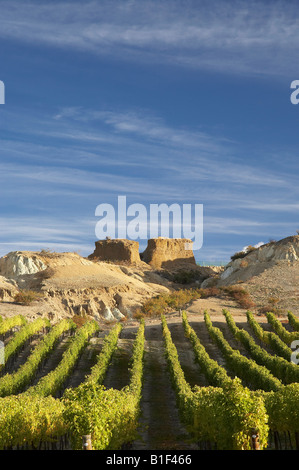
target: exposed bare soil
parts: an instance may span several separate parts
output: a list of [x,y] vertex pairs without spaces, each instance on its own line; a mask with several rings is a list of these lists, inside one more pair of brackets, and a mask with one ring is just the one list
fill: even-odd
[[273,306],[280,309],[285,314],[289,309],[295,314],[299,314],[299,262],[289,263],[287,261],[278,263],[271,267],[270,267],[258,276],[253,277],[245,283],[240,285],[247,289],[258,307],[269,305],[269,300],[273,299],[274,303]]

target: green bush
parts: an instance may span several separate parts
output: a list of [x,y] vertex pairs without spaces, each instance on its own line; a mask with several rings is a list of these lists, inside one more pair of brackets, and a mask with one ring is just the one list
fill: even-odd
[[195,271],[191,270],[181,270],[174,274],[173,278],[173,282],[180,284],[188,284],[192,283],[198,278],[198,274]]
[[168,311],[181,309],[185,307],[188,303],[201,297],[201,289],[180,289],[174,291],[170,293],[160,295],[150,299],[145,302],[142,307],[142,312],[147,316],[160,316],[164,313]]

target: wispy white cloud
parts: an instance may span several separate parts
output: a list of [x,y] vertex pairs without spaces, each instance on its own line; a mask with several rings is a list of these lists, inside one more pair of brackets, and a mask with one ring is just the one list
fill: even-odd
[[[185,129],[169,126],[160,118],[148,114],[145,110],[120,112],[112,111],[95,111],[66,108],[55,117],[63,120],[70,117],[76,121],[82,122],[102,121],[109,127],[111,140],[115,140],[115,131],[120,139],[119,143],[120,147],[125,141],[129,149],[133,141],[136,146],[136,138],[143,138],[142,152],[151,156],[147,164],[152,165],[157,155],[160,169],[164,166],[174,174],[179,173],[181,180],[192,180],[196,178],[199,181],[213,180],[215,182],[221,182],[228,181],[236,184],[270,186],[282,187],[289,186],[289,180],[278,172],[270,171],[268,167],[263,170],[260,166],[258,170],[256,163],[251,165],[240,160],[238,153],[238,143],[227,139],[220,135],[215,136],[197,129]],[[169,151],[165,154],[164,163],[161,157],[161,148],[156,154],[156,145],[162,146]],[[84,132],[74,132],[77,139],[84,138]],[[166,158],[167,154],[171,154],[172,158]],[[187,152],[188,158],[182,158]]]
[[[144,110],[94,110],[78,108],[63,108],[51,114],[44,113],[41,119],[35,114],[25,120],[19,112],[8,111],[7,130],[12,129],[11,121],[19,131],[12,137],[2,141],[0,170],[1,178],[1,205],[12,205],[16,216],[0,218],[2,249],[7,252],[10,246],[18,246],[59,247],[64,250],[66,246],[86,246],[89,239],[93,245],[96,218],[94,212],[97,205],[104,202],[115,204],[117,196],[124,194],[128,196],[128,203],[139,202],[146,204],[157,202],[195,202],[204,204],[204,239],[212,235],[225,236],[246,236],[260,239],[276,236],[288,229],[292,232],[295,228],[293,222],[273,221],[273,213],[294,215],[298,209],[298,193],[295,172],[288,173],[286,167],[282,173],[278,164],[272,168],[264,160],[256,158],[252,161],[248,158],[241,163],[243,154],[238,154],[241,148],[239,144],[202,130],[172,126],[159,116]],[[37,213],[31,217],[20,218],[19,200],[26,212]],[[89,225],[79,220],[82,210],[88,211],[90,218]],[[41,217],[42,201],[46,201],[46,218]],[[66,213],[70,222],[65,221]]]
[[[253,235],[258,236],[267,234],[269,230],[280,225],[285,227],[287,225],[282,222],[278,223],[269,221],[259,220],[245,216],[241,217],[232,217],[210,216],[206,216],[204,222],[204,231],[207,233],[211,233],[215,234],[220,233],[226,234],[243,235],[245,230],[247,235]],[[290,228],[293,224],[289,222]]]
[[278,1],[268,2],[216,1],[183,1],[175,2],[168,0],[161,2],[148,0],[113,2],[113,9],[110,1],[69,2],[65,1],[45,4],[34,1],[24,3],[16,0],[1,1],[0,38],[43,44],[55,47],[71,48],[81,51],[88,51],[120,60],[130,60],[157,63],[165,63],[202,69],[220,70],[227,73],[274,74],[282,75],[288,65],[288,71],[296,70],[292,55],[293,49],[299,38],[298,21],[298,14],[295,3]]
[[[67,187],[72,186],[80,193],[80,189],[84,189],[89,192],[98,190],[101,194],[106,193],[118,194],[123,192],[132,194],[153,194],[153,189],[152,184],[135,178],[128,175],[117,175],[102,173],[98,171],[90,170],[90,171],[66,167],[57,167],[26,165],[0,164],[0,171],[3,177],[13,179],[15,182],[19,180],[25,182],[29,180],[38,182],[42,185],[47,184]],[[170,188],[160,188],[159,193],[160,196],[166,195]]]
[[[53,118],[65,124],[72,122],[75,130],[74,123],[79,122],[81,128],[83,122],[90,127],[95,123],[100,122],[108,127],[102,130],[97,129],[97,134],[93,133],[87,134],[84,131],[78,132],[78,128],[73,134],[73,139],[79,139],[94,140],[101,139],[103,133],[108,141],[112,142],[117,136],[119,144],[129,143],[129,138],[133,136],[148,140],[149,142],[176,148],[194,148],[209,153],[223,151],[223,145],[231,142],[227,138],[219,136],[215,137],[199,129],[175,128],[168,126],[163,119],[154,115],[150,111],[142,109],[121,111],[97,110],[84,109],[76,107],[72,108],[68,107],[60,110]],[[53,136],[64,136],[65,134],[57,132]]]
[[278,200],[273,199],[269,202],[266,202],[257,198],[253,197],[251,200],[245,199],[240,198],[233,207],[238,208],[245,208],[248,210],[257,211],[261,211],[261,212],[265,211],[271,213],[277,213],[275,214],[281,213],[298,214],[299,208],[299,203],[295,203],[291,201],[281,202]]
[[[250,209],[295,209],[293,201],[281,199],[282,194],[277,194],[278,189],[290,191],[290,181],[294,180],[294,172],[280,171],[279,165],[272,169],[262,158],[249,159],[244,158],[240,144],[202,130],[170,126],[162,118],[144,110],[111,111],[76,108],[62,108],[52,115],[35,115],[25,120],[20,112],[7,111],[8,133],[11,128],[11,121],[17,124],[18,134],[10,139],[2,140],[1,172],[3,180],[2,193],[7,186],[7,181],[19,181],[11,185],[16,191],[23,190],[23,185],[32,180],[38,189],[43,183],[45,192],[51,186],[61,192],[63,187],[65,192],[75,190],[80,194],[98,191],[113,194],[123,191],[129,194],[136,194],[149,197],[154,194],[158,197],[183,199],[192,187],[192,198],[203,197],[204,201],[217,202],[220,206],[224,202],[232,207],[243,207]],[[267,188],[268,198],[259,193]],[[18,125],[21,120],[24,127]]]
[[[196,201],[205,205],[205,234],[258,236],[257,241],[266,237],[268,232],[276,233],[288,229],[293,230],[293,223],[284,221],[294,219],[299,208],[297,182],[298,167],[296,149],[290,150],[288,164],[281,160],[280,149],[276,148],[277,154],[275,165],[269,165],[265,155],[256,142],[253,157],[241,142],[229,140],[214,129],[172,125],[158,113],[143,109],[86,109],[72,106],[40,112],[16,109],[11,105],[2,110],[1,130],[6,137],[1,140],[1,175],[0,202],[3,212],[12,211],[14,216],[0,219],[1,228],[0,243],[30,246],[49,244],[61,247],[86,246],[86,240],[94,238],[92,223],[76,219],[80,211],[92,214],[96,205],[102,202],[112,202],[118,194],[126,194],[135,202],[177,201],[182,202]],[[37,47],[70,50],[84,56],[88,53],[109,60],[158,66],[173,66],[233,74],[277,76],[298,72],[294,49],[299,40],[297,2],[267,1],[177,0],[123,0],[41,2],[36,0],[2,0],[0,17],[0,41]],[[42,209],[41,198],[45,203],[46,218],[41,218]],[[20,213],[35,214],[20,219]],[[282,219],[272,221],[278,212]],[[68,224],[64,219],[66,212],[69,216]]]
[[[170,194],[176,180],[181,185],[175,190],[178,198],[184,191],[184,185],[199,183],[203,186],[218,183],[222,185],[222,191],[229,187],[230,196],[234,193],[234,187],[239,194],[241,184],[244,191],[251,186],[263,188],[267,187],[284,188],[289,187],[290,175],[283,174],[255,161],[240,162],[239,145],[220,136],[196,129],[186,129],[167,125],[164,120],[145,110],[110,111],[75,108],[63,108],[53,115],[43,116],[41,125],[37,116],[27,120],[24,129],[19,130],[18,139],[9,139],[2,141],[2,152],[6,159],[2,159],[1,169],[3,174],[24,180],[30,179],[42,182],[94,190],[98,188],[112,192],[122,187],[129,193],[150,194],[155,193],[161,195]],[[137,168],[147,171],[137,178],[134,176]],[[8,119],[18,123],[19,115],[15,112],[15,120],[12,113]],[[127,171],[115,172],[117,167]],[[155,170],[159,168],[160,179]],[[166,181],[163,175],[168,175]]]
[[1,231],[0,236],[0,257],[11,251],[22,250],[28,250],[37,251],[43,249],[48,249],[60,251],[80,251],[84,257],[93,251],[94,225],[94,221],[86,217],[82,218],[79,214],[77,219],[66,215],[63,220],[58,216],[48,216],[33,215],[23,216],[12,214],[8,216],[1,215],[0,220]]

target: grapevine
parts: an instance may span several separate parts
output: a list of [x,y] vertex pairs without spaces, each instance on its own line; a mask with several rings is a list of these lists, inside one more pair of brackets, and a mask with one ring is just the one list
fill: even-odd
[[0,378],[0,396],[3,397],[21,392],[27,385],[29,385],[42,361],[44,360],[51,351],[58,338],[66,331],[74,327],[73,323],[67,320],[63,320],[56,325],[55,324],[50,331],[34,349],[27,360],[15,373],[7,374]]
[[277,390],[283,385],[278,378],[274,377],[266,367],[258,365],[255,361],[251,360],[244,356],[238,351],[234,350],[225,339],[222,332],[217,328],[213,326],[209,314],[205,311],[205,320],[210,336],[218,346],[223,354],[229,368],[247,384],[256,389],[261,389],[266,391]]
[[[268,429],[266,409],[262,397],[256,395],[248,389],[243,387],[239,379],[226,380],[222,387],[196,387],[192,390],[186,381],[178,359],[178,355],[164,316],[162,316],[162,325],[165,342],[166,354],[174,386],[177,393],[178,402],[184,421],[190,426],[195,437],[200,440],[208,440],[215,443],[218,449],[251,449],[251,433],[254,426],[260,436],[261,449],[267,446]],[[187,326],[186,314],[184,314],[184,322]]]
[[242,343],[249,352],[252,358],[259,364],[268,368],[272,374],[279,378],[284,384],[287,384],[295,382],[299,382],[299,367],[295,364],[292,363],[281,357],[272,355],[256,344],[252,337],[245,330],[237,328],[231,314],[226,310],[223,311],[228,324],[236,339],[242,342]]
[[[98,331],[99,326],[96,322],[88,321],[80,328],[76,328],[72,321],[64,320],[50,327],[48,322],[25,322],[19,317],[15,322],[20,328],[7,343],[8,357],[12,357],[32,334],[45,324],[49,328],[25,362],[16,372],[0,377],[0,449],[12,449],[23,448],[38,449],[60,442],[68,441],[72,449],[82,449],[82,435],[91,434],[93,450],[116,450],[135,439],[139,422],[143,380],[143,360],[145,340],[145,322],[141,321],[135,337],[129,368],[130,377],[128,385],[119,390],[105,388],[102,384],[123,326],[116,323],[104,339],[102,348],[93,367],[79,386],[66,389],[59,399],[53,396],[63,389],[66,379],[74,368],[82,351],[88,343],[90,337]],[[182,311],[182,322],[186,337],[190,340],[195,358],[210,384],[206,387],[190,386],[185,377],[175,344],[172,339],[165,315],[160,316],[167,362],[181,417],[195,442],[209,442],[211,447],[219,449],[252,449],[251,436],[253,431],[258,432],[260,448],[265,450],[269,443],[269,436],[273,434],[276,441],[281,433],[288,435],[291,447],[299,449],[299,397],[298,366],[291,363],[279,355],[272,355],[256,344],[254,338],[246,331],[238,327],[229,311],[223,310],[227,323],[235,338],[242,343],[250,354],[250,360],[231,347],[221,331],[214,326],[207,311],[204,316],[207,330],[222,352],[229,368],[237,377],[231,378],[225,369],[211,358],[188,322],[187,312]],[[75,330],[59,365],[34,386],[30,386],[34,377],[62,334]],[[258,323],[251,313],[247,311],[247,319],[255,334],[269,346],[275,344],[280,348],[283,342],[276,332],[267,332]],[[3,332],[12,330],[14,321],[1,320],[0,326],[7,322]],[[289,321],[295,323],[290,314]]]
[[62,397],[62,401],[64,405],[63,417],[67,428],[71,431],[73,448],[77,449],[81,448],[81,436],[85,434],[92,434],[93,448],[97,450],[112,449],[118,449],[126,442],[135,439],[138,423],[139,409],[139,405],[141,394],[143,367],[144,335],[144,324],[142,321],[136,336],[133,348],[130,373],[130,384],[121,390],[111,389],[107,389],[102,385],[95,383],[95,381],[86,381],[74,389],[67,389]]

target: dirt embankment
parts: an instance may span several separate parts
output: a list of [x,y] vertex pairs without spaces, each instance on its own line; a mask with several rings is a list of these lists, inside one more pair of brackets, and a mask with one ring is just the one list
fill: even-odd
[[255,249],[250,249],[247,253],[241,252],[235,255],[233,259],[220,274],[203,282],[203,288],[210,285],[219,286],[229,286],[236,285],[243,288],[249,292],[252,299],[255,303],[257,309],[262,308],[276,309],[282,313],[286,313],[289,310],[299,314],[299,236],[292,236],[275,242],[271,242]]
[[[0,274],[4,273],[0,280],[0,293],[2,298],[1,311],[2,317],[20,312],[30,319],[32,319],[39,315],[48,315],[51,320],[76,314],[89,315],[97,319],[108,320],[119,319],[123,316],[131,316],[135,308],[140,307],[145,299],[168,291],[170,282],[158,274],[149,266],[144,263],[124,265],[89,260],[73,253],[15,252],[7,255],[0,265]],[[15,294],[20,290],[37,292],[40,296],[40,300],[33,302],[30,306],[22,305],[17,305],[13,302]]]
[[[120,320],[133,317],[135,310],[141,307],[145,300],[178,287],[239,286],[248,291],[258,310],[262,308],[277,309],[283,313],[290,309],[295,314],[299,312],[299,235],[264,245],[247,253],[241,253],[220,272],[194,264],[192,255],[185,248],[186,240],[178,240],[159,239],[149,240],[147,255],[147,261],[152,261],[153,265],[143,261],[134,262],[131,258],[127,261],[119,262],[92,260],[73,253],[30,252],[22,251],[10,253],[0,259],[0,283],[1,315],[5,316],[20,313],[31,319],[40,315],[47,316],[52,320],[57,320],[62,317],[77,314],[83,316],[88,315],[100,321]],[[38,293],[41,299],[28,306],[14,303],[14,296],[20,290],[32,290]],[[133,246],[117,240],[116,246],[126,249]],[[176,284],[191,277],[191,284]],[[167,257],[171,266],[161,267]],[[114,240],[102,241],[112,247]],[[175,276],[181,280],[174,283]],[[183,249],[184,258],[180,258]],[[160,267],[155,266],[155,259]]]
[[[100,261],[97,256],[91,256],[91,259],[82,257],[75,253],[63,253],[18,251],[9,253],[0,259],[0,298],[2,299],[1,316],[13,315],[17,312],[25,315],[29,319],[33,319],[40,315],[47,316],[53,321],[65,316],[82,315],[88,315],[100,321],[109,321],[132,318],[136,309],[141,307],[145,300],[173,289],[173,276],[180,268],[181,264],[174,269],[157,269],[149,264],[140,260],[136,263],[130,255],[128,260]],[[108,246],[112,249],[106,253],[107,257],[118,257],[122,254],[124,259],[128,254],[128,249],[132,255],[132,245],[122,240],[104,240],[100,247]],[[40,300],[32,302],[29,306],[14,303],[14,297],[19,290],[24,291],[30,290],[39,294]],[[196,273],[197,282],[209,275],[211,270],[189,264]],[[168,241],[163,239],[163,245]]]

